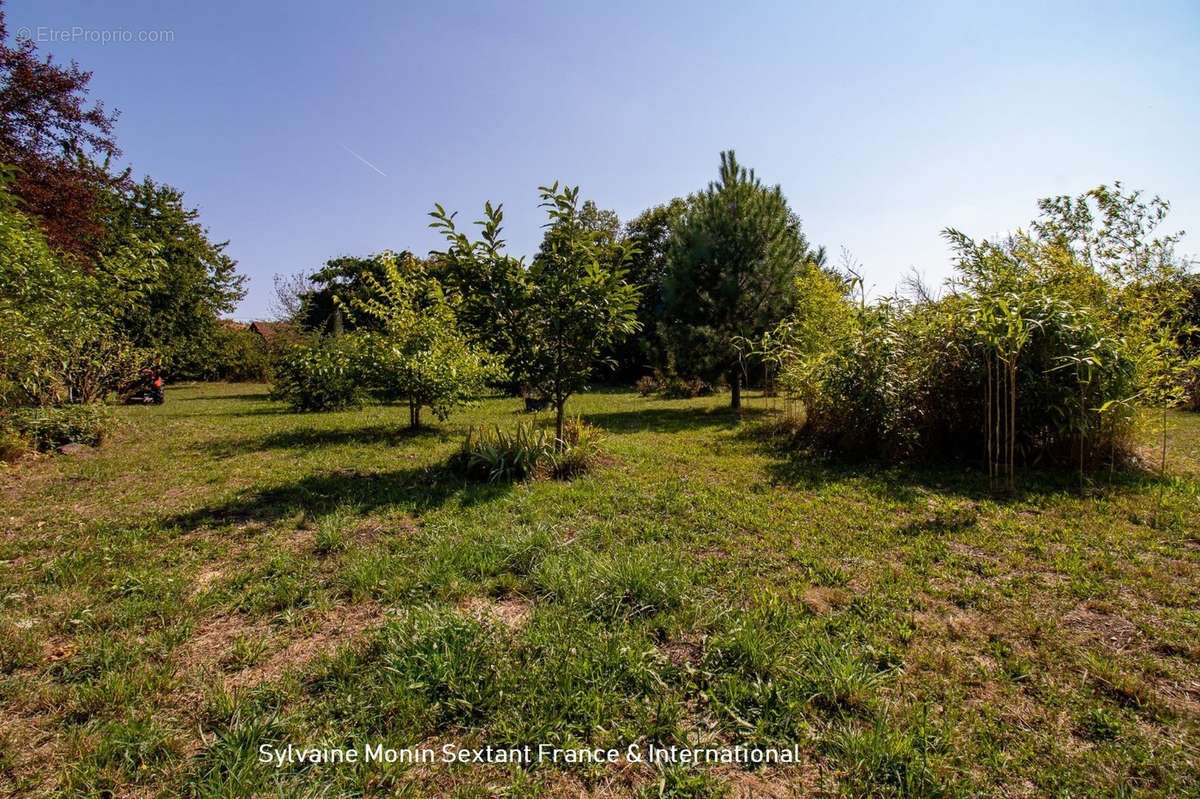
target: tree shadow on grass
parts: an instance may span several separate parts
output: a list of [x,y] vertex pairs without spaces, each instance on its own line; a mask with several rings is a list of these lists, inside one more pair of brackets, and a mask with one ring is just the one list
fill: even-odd
[[512,483],[481,483],[469,481],[444,466],[427,466],[383,472],[343,469],[308,476],[291,483],[250,492],[223,502],[161,519],[162,526],[188,532],[201,528],[253,522],[268,523],[299,514],[311,517],[323,516],[337,508],[348,508],[361,515],[388,509],[401,509],[416,516],[455,500],[467,507],[498,499],[512,489]]
[[[747,427],[737,436],[779,459],[767,467],[770,483],[812,490],[834,483],[851,483],[875,497],[903,502],[912,502],[924,494],[935,493],[976,501],[1018,502],[1052,495],[1080,493],[1079,472],[1071,465],[1050,466],[1044,462],[1018,465],[1013,487],[1007,489],[1002,478],[989,481],[984,463],[965,456],[974,450],[969,446],[960,447],[957,455],[935,459],[890,461],[876,457],[848,455],[835,449],[820,447],[810,438],[787,426],[756,425]],[[1141,469],[1123,468],[1108,472],[1093,471],[1086,475],[1086,491],[1089,495],[1105,491],[1143,488],[1151,476]]]
[[217,402],[229,400],[238,401],[253,401],[266,402],[271,401],[270,393],[265,392],[260,393],[249,393],[219,394],[184,397],[173,397],[168,393],[168,398],[174,402]]
[[650,407],[643,410],[590,413],[583,414],[583,418],[589,423],[614,433],[659,432],[676,433],[706,428],[733,429],[746,422],[755,420],[767,412],[762,409],[741,408],[741,414],[727,407],[709,410],[686,408],[658,408]]
[[895,502],[908,503],[916,501],[921,494],[931,492],[980,501],[991,496],[988,489],[986,474],[976,474],[969,468],[933,468],[886,464],[877,462],[843,460],[805,452],[789,454],[782,460],[770,464],[767,468],[768,478],[772,484],[807,490],[817,490],[834,483],[852,483],[871,496]]
[[451,438],[447,431],[427,426],[412,430],[404,426],[380,424],[374,426],[324,430],[308,428],[283,431],[254,437],[225,439],[200,443],[198,448],[210,455],[220,458],[226,458],[246,453],[275,449],[312,449],[324,447],[348,445],[382,445],[396,446],[412,441],[433,440],[444,442]]
[[[875,497],[909,504],[931,493],[979,502],[987,500],[1003,503],[1022,502],[1059,494],[1079,495],[1079,474],[1067,468],[1051,468],[1040,466],[1018,468],[1013,488],[1008,490],[999,478],[991,485],[983,465],[963,460],[938,463],[907,462],[889,463],[873,460],[853,460],[802,450],[787,452],[774,448],[782,459],[766,467],[770,483],[814,491],[832,483],[850,482]],[[1120,470],[1111,475],[1088,474],[1088,492],[1145,488],[1148,475],[1141,471]]]

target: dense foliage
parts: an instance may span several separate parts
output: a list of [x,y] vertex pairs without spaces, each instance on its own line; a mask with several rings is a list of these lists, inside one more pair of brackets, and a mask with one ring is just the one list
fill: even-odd
[[211,363],[222,355],[220,348],[225,342],[218,336],[219,316],[231,311],[244,294],[245,277],[236,273],[236,262],[224,252],[227,243],[213,243],[198,219],[199,212],[186,206],[181,191],[148,178],[108,197],[105,221],[108,230],[105,255],[147,243],[154,245],[160,267],[146,283],[138,302],[120,308],[115,320],[118,332],[136,345],[154,353],[166,372],[176,379],[203,378],[212,373]]
[[92,404],[42,408],[21,409],[11,414],[5,425],[23,438],[33,448],[39,451],[47,451],[63,445],[77,443],[97,447],[111,431],[114,423],[109,410],[103,406]]
[[[1154,239],[1149,236],[1166,211],[1157,200],[1148,207],[1116,185],[1080,197],[1045,201],[1031,232],[1019,232],[997,242],[977,242],[955,230],[945,232],[956,254],[957,275],[943,298],[886,299],[870,304],[852,302],[846,284],[815,268],[801,275],[796,284],[796,313],[762,340],[762,353],[782,365],[785,390],[802,403],[810,437],[837,450],[890,457],[985,458],[994,476],[1011,481],[1015,463],[1048,460],[1077,463],[1080,470],[1123,455],[1136,405],[1178,403],[1195,366],[1181,343],[1181,286],[1188,284],[1182,264],[1169,252],[1175,238]],[[1088,201],[1099,202],[1100,224],[1088,216]]]
[[444,262],[462,294],[463,318],[470,329],[496,331],[480,335],[504,360],[509,373],[521,384],[550,400],[556,411],[556,440],[563,442],[566,401],[586,386],[604,349],[637,330],[636,310],[639,291],[625,279],[629,247],[603,226],[592,223],[579,203],[578,188],[554,186],[541,187],[542,204],[550,217],[540,251],[528,268],[503,253],[502,208],[486,205],[482,239],[474,242],[455,228],[454,217],[439,206],[433,213],[433,226],[442,231],[450,247],[433,257]]
[[146,284],[162,265],[152,249],[136,242],[104,257],[90,269],[83,268],[76,259],[62,258],[53,253],[36,223],[18,210],[0,175],[0,339],[6,343],[0,351],[0,404],[41,406],[95,402],[120,389],[135,376],[149,356],[116,331],[115,314],[141,301]]
[[427,406],[440,421],[482,392],[488,379],[495,371],[486,352],[470,344],[457,327],[453,309],[439,283],[428,274],[424,263],[405,253],[398,256],[387,252],[377,258],[379,279],[372,274],[367,275],[365,296],[354,297],[346,309],[350,320],[371,319],[379,332],[367,331],[355,334],[363,338],[366,360],[363,378],[374,395],[385,402],[402,402],[409,406],[411,428],[419,428],[421,409]]
[[270,382],[273,378],[273,362],[275,355],[271,346],[259,335],[240,325],[225,323],[217,325],[208,346],[209,355],[197,377],[204,380],[217,380],[235,382]]
[[108,191],[125,183],[126,174],[110,175],[104,164],[121,154],[112,134],[117,115],[106,111],[102,103],[89,104],[87,96],[91,75],[76,64],[62,65],[39,55],[32,39],[20,37],[10,46],[4,14],[0,8],[0,162],[17,167],[12,192],[22,200],[22,208],[38,222],[53,249],[90,261],[98,255],[104,238],[103,200]]
[[[321,269],[305,277],[295,289],[295,303],[288,320],[298,324],[304,331],[335,335],[360,329],[379,329],[375,318],[347,316],[346,309],[369,294],[371,290],[370,280],[383,280],[383,263],[376,257],[339,256],[328,260]],[[400,253],[400,258],[411,257],[409,252]]]
[[779,186],[767,187],[754,173],[738,163],[732,151],[721,153],[720,178],[694,197],[676,226],[668,256],[668,273],[664,284],[665,318],[678,366],[684,372],[712,378],[727,376],[731,389],[731,405],[739,408],[743,368],[735,340],[757,338],[779,323],[792,309],[794,276],[814,258],[797,218],[788,205]]
[[628,281],[641,290],[635,315],[639,326],[639,335],[627,337],[611,347],[604,356],[614,364],[613,373],[618,380],[631,382],[656,370],[668,370],[670,363],[667,341],[663,337],[662,320],[665,309],[663,289],[667,274],[667,255],[672,235],[687,207],[687,201],[677,197],[668,203],[648,209],[626,223],[623,232],[624,240],[631,249],[626,263]]
[[296,411],[325,411],[360,405],[366,400],[368,392],[364,377],[366,370],[366,354],[363,340],[358,336],[312,337],[294,344],[282,351],[274,366],[275,380],[272,390],[272,396],[287,403]]
[[576,418],[566,421],[561,435],[553,437],[545,430],[523,421],[510,431],[498,426],[471,427],[459,450],[452,459],[452,466],[469,477],[495,482],[540,477],[568,479],[587,472],[602,458],[603,435],[598,429]]
[[18,407],[50,408],[103,402],[133,388],[149,366],[176,378],[209,377],[219,373],[262,377],[264,360],[236,366],[229,361],[251,350],[221,327],[218,320],[243,296],[243,279],[220,243],[213,243],[179,190],[147,178],[134,183],[128,170],[111,174],[108,164],[119,152],[112,134],[116,116],[87,98],[90,73],[41,57],[33,41],[20,37],[10,46],[0,10],[0,341],[0,413]]

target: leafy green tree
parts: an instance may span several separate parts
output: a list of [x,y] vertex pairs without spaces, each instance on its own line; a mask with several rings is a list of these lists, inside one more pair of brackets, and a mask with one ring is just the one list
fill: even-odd
[[0,162],[17,167],[9,182],[9,190],[20,199],[23,212],[40,224],[52,251],[78,256],[83,262],[92,262],[99,256],[98,247],[104,236],[103,209],[105,193],[126,183],[128,172],[110,176],[107,164],[121,154],[112,134],[118,114],[106,111],[102,103],[88,104],[88,94],[91,74],[75,63],[61,64],[39,54],[33,40],[19,33],[10,46],[4,11],[0,7]]
[[152,247],[161,264],[153,274],[142,275],[142,291],[137,301],[116,309],[115,322],[118,331],[140,347],[156,352],[168,372],[178,377],[203,378],[216,352],[219,338],[218,321],[223,314],[231,312],[244,294],[245,277],[236,272],[237,263],[224,252],[228,242],[212,242],[199,220],[198,210],[186,206],[181,191],[148,178],[110,196],[106,216],[109,233],[102,253],[107,258],[140,246]]
[[731,407],[740,408],[741,366],[737,341],[756,340],[786,317],[793,307],[795,278],[806,264],[814,260],[798,219],[789,207],[779,186],[767,187],[749,170],[739,164],[732,150],[721,154],[720,177],[692,199],[672,238],[668,258],[668,274],[664,284],[665,320],[678,366],[705,376],[727,375],[732,389]]
[[661,328],[664,309],[663,289],[667,273],[667,255],[673,231],[687,209],[687,200],[676,198],[667,203],[648,209],[626,223],[622,238],[633,251],[627,262],[627,280],[641,291],[636,317],[640,327],[640,334],[624,339],[605,354],[614,362],[614,373],[623,380],[632,381],[648,372],[666,367],[666,350]]
[[541,206],[548,210],[549,222],[540,250],[529,267],[503,252],[501,207],[485,204],[482,240],[472,241],[455,227],[454,216],[437,205],[432,226],[442,231],[450,247],[433,257],[445,263],[450,282],[462,291],[464,325],[497,344],[514,379],[550,398],[556,410],[556,441],[562,445],[566,403],[571,395],[585,388],[595,365],[607,347],[637,330],[636,309],[639,291],[626,280],[626,263],[630,249],[626,243],[607,239],[603,227],[590,223],[578,201],[578,188],[555,185],[540,188]]
[[444,251],[431,253],[431,258],[438,266],[438,275],[446,290],[457,298],[455,308],[460,328],[470,339],[501,358],[508,376],[515,381],[520,381],[529,303],[528,282],[524,260],[506,254],[503,236],[503,205],[486,202],[483,211],[483,219],[474,222],[480,229],[480,236],[476,241],[456,228],[456,213],[448,213],[439,203],[435,205],[430,226],[442,233],[448,245]]
[[271,398],[284,401],[295,411],[326,411],[360,405],[367,397],[365,381],[367,355],[362,337],[355,335],[338,336],[312,336],[304,337],[282,348],[275,359]]
[[636,309],[640,291],[625,280],[629,247],[622,242],[608,243],[596,229],[585,224],[578,205],[578,187],[559,187],[557,183],[540,189],[542,205],[548,212],[550,221],[540,251],[528,271],[529,299],[526,321],[530,325],[522,349],[522,374],[552,400],[556,411],[556,442],[562,446],[565,405],[570,395],[586,388],[594,365],[607,346],[637,331]]
[[136,240],[104,257],[93,268],[85,269],[76,258],[62,256],[52,251],[37,223],[16,208],[16,200],[6,191],[10,173],[0,170],[0,341],[0,403],[45,406],[99,401],[137,375],[147,356],[116,330],[115,315],[143,300],[145,286],[163,266],[151,248]]
[[619,216],[616,212],[609,209],[602,209],[593,200],[585,200],[579,211],[579,224],[585,229],[595,233],[596,244],[602,247],[613,247],[618,244],[623,235]]
[[1185,382],[1187,397],[1186,405],[1192,411],[1200,411],[1200,274],[1189,274],[1182,281],[1186,297],[1181,305],[1181,315],[1182,325],[1178,335],[1177,345],[1190,367]]
[[[376,257],[340,256],[327,261],[325,265],[307,278],[308,288],[300,293],[296,320],[304,330],[335,335],[360,329],[379,330],[378,321],[370,317],[347,318],[346,309],[372,293],[372,281],[378,282],[384,278],[385,265]],[[411,257],[411,253],[403,252],[401,258]]]
[[1144,200],[1142,191],[1127,190],[1119,180],[1110,185],[1101,185],[1077,197],[1061,196],[1039,200],[1041,215],[1032,228],[1043,239],[1062,247],[1094,271],[1103,282],[1107,310],[1113,314],[1138,363],[1139,402],[1160,409],[1160,469],[1165,475],[1167,454],[1167,409],[1186,404],[1200,361],[1187,347],[1189,330],[1189,265],[1175,250],[1184,233],[1162,234],[1158,233],[1170,210],[1170,203],[1157,196]]
[[[385,253],[377,257],[379,268],[365,275],[366,295],[353,297],[347,307],[347,318],[354,322],[362,315],[377,322],[378,332],[359,333],[367,340],[367,364],[364,375],[373,392],[386,401],[408,403],[411,429],[419,428],[422,408],[427,407],[442,421],[456,408],[466,404],[481,392],[493,370],[488,353],[471,345],[458,329],[454,312],[438,281],[429,274],[425,264],[408,253],[400,254]],[[373,277],[376,270],[382,278]]]

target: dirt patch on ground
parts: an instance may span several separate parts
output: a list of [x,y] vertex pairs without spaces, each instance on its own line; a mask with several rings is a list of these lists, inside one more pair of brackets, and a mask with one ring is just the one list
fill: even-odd
[[532,602],[520,597],[508,597],[501,599],[492,599],[477,597],[469,597],[458,604],[460,611],[480,621],[495,621],[510,629],[516,629],[524,625],[532,611],[533,607]]
[[221,565],[214,564],[206,567],[196,576],[193,586],[193,594],[198,594],[207,590],[214,584],[224,576],[225,570]]
[[999,560],[993,555],[988,553],[978,547],[957,541],[952,541],[947,545],[951,551],[962,558],[996,564]]
[[318,655],[329,652],[358,637],[384,619],[384,611],[380,606],[369,603],[364,605],[340,606],[325,613],[316,622],[314,631],[302,637],[296,638],[261,661],[237,672],[226,679],[226,688],[250,687],[276,679],[288,671],[302,666]]
[[13,769],[0,769],[0,796],[47,796],[53,794],[57,776],[57,765],[63,761],[61,741],[55,736],[43,729],[40,720],[29,719],[11,715],[0,707],[0,749],[11,753]]
[[916,613],[913,618],[918,628],[931,635],[944,636],[953,641],[971,641],[986,638],[991,628],[985,617],[978,613],[937,601],[929,610]]
[[197,670],[217,664],[225,657],[234,643],[240,638],[255,636],[266,638],[270,636],[269,627],[264,623],[251,621],[237,614],[216,616],[201,623],[194,632],[191,638],[178,649],[177,654],[178,662],[189,670]]
[[679,667],[683,667],[698,664],[702,658],[703,646],[699,640],[688,638],[671,640],[660,647],[661,651],[672,664]]
[[1118,652],[1125,650],[1137,642],[1139,638],[1138,630],[1132,623],[1122,617],[1105,612],[1084,602],[1062,618],[1066,626],[1090,639],[1098,642],[1111,651]]
[[1195,680],[1187,681],[1174,681],[1166,679],[1160,679],[1155,682],[1155,689],[1173,711],[1200,720],[1200,681]]
[[283,543],[285,548],[295,554],[300,555],[306,554],[312,551],[315,546],[316,534],[312,529],[298,527],[294,530],[285,534],[286,537]]
[[[555,799],[577,799],[582,796],[591,799],[608,799],[612,797],[626,797],[635,795],[639,787],[645,786],[653,780],[654,770],[645,763],[632,763],[623,760],[607,766],[603,774],[590,784],[584,782],[578,776],[567,773],[552,774],[547,780],[544,786],[546,795]],[[649,795],[657,795],[654,791]]]

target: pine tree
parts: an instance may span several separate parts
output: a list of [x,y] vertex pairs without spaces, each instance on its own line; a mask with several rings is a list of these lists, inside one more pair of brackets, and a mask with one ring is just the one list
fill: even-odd
[[727,375],[732,389],[731,407],[740,408],[741,366],[734,339],[757,339],[787,316],[793,306],[795,278],[803,266],[814,259],[797,217],[790,209],[779,185],[767,188],[752,171],[738,164],[733,151],[722,152],[719,179],[695,196],[677,228],[668,254],[668,274],[664,287],[665,317],[677,367],[708,377]]

